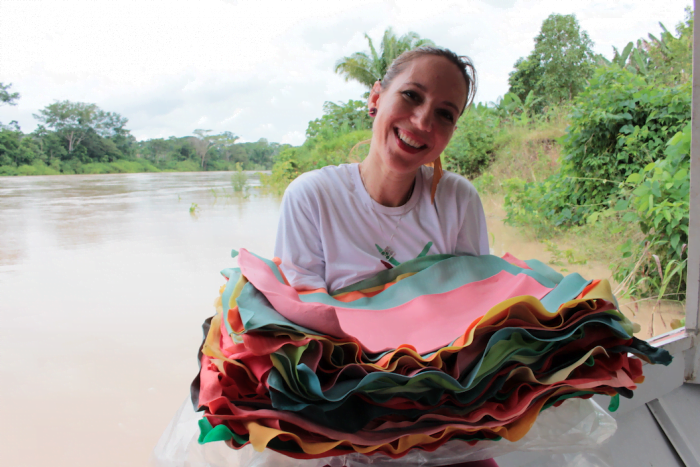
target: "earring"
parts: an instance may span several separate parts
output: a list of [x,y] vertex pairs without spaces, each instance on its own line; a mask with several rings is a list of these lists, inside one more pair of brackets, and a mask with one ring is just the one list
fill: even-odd
[[373,107],[369,109],[368,113],[370,117],[375,117],[377,114],[377,108],[375,107]]

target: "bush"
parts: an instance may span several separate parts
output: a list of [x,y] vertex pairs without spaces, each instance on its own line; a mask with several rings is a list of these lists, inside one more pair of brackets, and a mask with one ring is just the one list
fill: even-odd
[[236,167],[236,171],[232,174],[231,179],[232,188],[235,192],[239,192],[243,191],[247,183],[247,175],[243,172],[241,164],[237,162]]
[[113,173],[112,167],[106,163],[97,163],[90,163],[79,165],[74,168],[75,173],[82,174],[104,174]]
[[676,133],[681,130],[690,118],[691,88],[689,84],[670,88],[657,86],[653,83],[648,83],[640,76],[615,66],[597,70],[589,85],[576,100],[571,117],[571,124],[563,141],[564,152],[562,173],[576,180],[571,205],[588,205],[597,210],[619,191],[619,183],[625,181],[630,174],[639,172],[643,167],[663,156],[665,143]]
[[60,166],[61,168],[61,173],[66,174],[72,174],[81,173],[77,171],[81,165],[81,163],[77,158],[73,158],[66,160],[62,161]]
[[552,229],[568,222],[576,221],[576,211],[567,206],[569,199],[570,181],[556,174],[546,179],[542,182],[525,182],[518,178],[506,180],[502,185],[506,193],[504,204],[506,212],[505,223],[512,225],[526,226],[532,229],[537,237],[544,237],[552,233]]
[[158,169],[147,161],[139,160],[118,160],[108,164],[111,168],[113,173],[130,173],[153,172],[159,172],[159,169]]
[[281,151],[273,168],[271,176],[261,178],[262,183],[272,187],[279,191],[283,191],[289,183],[303,173],[326,166],[339,164],[362,160],[367,153],[368,146],[358,147],[351,155],[350,152],[357,143],[364,140],[370,139],[372,134],[370,130],[360,130],[347,133],[333,134],[327,137],[326,132],[322,132],[315,137],[307,139],[301,147],[287,147]]
[[150,162],[141,160],[127,160],[123,159],[108,163],[93,162],[85,164],[73,163],[70,167],[73,173],[82,174],[99,174],[124,173],[159,172],[159,169],[152,165]]
[[0,175],[22,176],[45,175],[58,175],[60,173],[40,160],[36,160],[30,165],[20,165],[19,167],[5,166],[0,166]]
[[180,172],[196,172],[201,170],[200,166],[192,160],[186,160],[184,161],[177,162],[174,167],[175,171]]
[[225,160],[211,160],[207,162],[206,171],[228,171],[235,170],[235,164]]
[[472,178],[476,177],[491,163],[496,147],[495,143],[500,121],[494,111],[484,106],[480,105],[466,111],[459,120],[454,134],[444,153],[444,158],[446,165],[446,169]]
[[537,209],[544,213],[544,222],[554,226],[567,226],[584,223],[592,214],[612,208],[620,195],[622,185],[632,173],[638,173],[651,163],[662,158],[666,141],[683,128],[690,117],[691,88],[687,83],[674,88],[658,87],[639,76],[615,66],[597,70],[589,86],[576,98],[571,117],[571,124],[562,140],[564,153],[560,172],[539,183],[524,184],[521,192],[512,194],[506,201],[507,219],[513,224],[524,224],[528,222],[526,214],[531,209]]
[[7,165],[0,165],[0,176],[13,176],[17,175],[17,168],[13,166]]
[[665,153],[665,158],[649,164],[627,178],[623,193],[613,210],[624,214],[621,220],[639,225],[645,236],[640,244],[634,246],[630,240],[623,247],[623,257],[630,260],[619,265],[614,276],[620,283],[627,278],[633,293],[644,295],[656,294],[660,297],[674,287],[679,298],[684,296],[687,274],[687,256],[684,260],[688,241],[689,225],[690,155],[691,127],[689,122],[683,130],[669,140]]

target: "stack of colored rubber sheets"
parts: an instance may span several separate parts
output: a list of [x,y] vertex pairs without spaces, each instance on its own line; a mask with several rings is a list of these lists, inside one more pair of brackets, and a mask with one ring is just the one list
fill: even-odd
[[630,397],[637,384],[643,382],[642,361],[669,364],[670,354],[633,337],[633,324],[618,311],[607,280],[589,281],[574,273],[564,277],[539,261],[520,261],[513,257],[440,255],[418,258],[329,295],[325,290],[298,291],[288,285],[277,264],[241,249],[238,268],[221,272],[230,280],[222,287],[216,315],[205,322],[205,338],[200,353],[201,372],[192,384],[192,399],[196,409],[204,411],[199,442],[224,441],[235,450],[249,443],[258,451],[268,448],[298,459],[318,458],[358,452],[370,455],[379,452],[398,459],[412,449],[431,451],[456,438],[472,445],[480,440],[518,440],[527,433],[540,411],[573,397],[588,398],[595,394]]

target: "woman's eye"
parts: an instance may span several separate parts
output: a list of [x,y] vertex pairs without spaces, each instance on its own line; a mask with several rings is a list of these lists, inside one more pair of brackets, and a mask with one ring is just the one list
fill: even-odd
[[454,122],[454,117],[452,113],[448,111],[441,111],[440,113],[443,118],[452,123]]
[[403,91],[403,95],[407,97],[412,100],[417,100],[419,97],[417,93],[411,90],[405,90],[407,91]]

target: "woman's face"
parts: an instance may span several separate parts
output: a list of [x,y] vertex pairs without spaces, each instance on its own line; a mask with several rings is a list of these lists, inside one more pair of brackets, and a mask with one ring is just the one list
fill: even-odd
[[369,108],[376,107],[377,112],[373,125],[372,150],[376,151],[386,168],[398,174],[405,174],[413,172],[422,165],[433,161],[440,155],[448,143],[454,131],[456,122],[466,102],[467,96],[467,86],[459,69],[445,57],[427,55],[415,59],[408,63],[402,72],[395,77],[388,87],[382,90],[378,82],[373,87],[369,100]]

